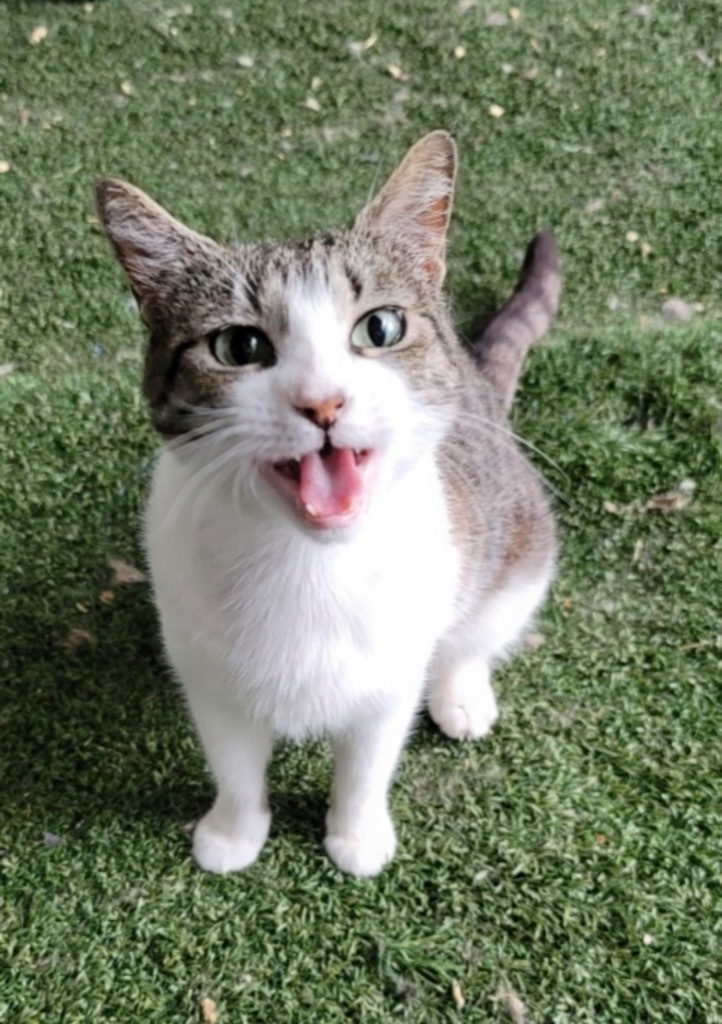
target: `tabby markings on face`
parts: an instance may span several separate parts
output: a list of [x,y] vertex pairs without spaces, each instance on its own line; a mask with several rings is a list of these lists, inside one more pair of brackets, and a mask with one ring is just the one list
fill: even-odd
[[[283,384],[284,399],[298,416],[318,427],[314,447],[300,456],[260,462],[258,466],[262,478],[305,524],[317,530],[335,530],[353,525],[363,513],[377,483],[380,454],[374,444],[373,431],[355,421],[354,389],[357,362],[403,346],[407,341],[405,317],[400,309],[383,307],[370,310],[357,319],[350,331],[342,313],[323,287],[305,282],[288,294],[288,338],[293,338],[293,347],[279,343],[277,348],[264,332],[250,325],[234,325],[219,333],[213,344],[214,355],[225,365],[252,366],[260,372],[274,372]],[[369,438],[363,444],[349,445],[343,436],[350,424],[354,434]]]

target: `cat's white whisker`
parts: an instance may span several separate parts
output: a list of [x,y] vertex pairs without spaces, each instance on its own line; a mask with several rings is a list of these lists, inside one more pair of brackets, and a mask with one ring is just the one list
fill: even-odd
[[[482,433],[493,432],[501,435],[511,450],[515,445],[519,445],[531,451],[562,476],[569,483],[570,478],[562,466],[540,448],[518,434],[510,427],[492,420],[464,410],[459,414],[459,421],[461,425],[479,429]],[[574,499],[550,481],[546,475],[534,464],[528,463],[531,469],[546,489],[566,505],[575,505]]]
[[235,464],[242,455],[237,446],[229,447],[225,447],[220,452],[198,466],[186,480],[167,510],[164,522],[165,528],[171,528],[184,508],[188,499],[203,497],[202,485],[211,479],[216,487],[225,479],[226,474],[220,471],[236,471]]

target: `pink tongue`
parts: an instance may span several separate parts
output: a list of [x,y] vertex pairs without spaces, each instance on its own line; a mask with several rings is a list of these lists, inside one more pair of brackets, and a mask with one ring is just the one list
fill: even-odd
[[364,481],[356,463],[353,450],[332,448],[322,456],[320,452],[311,453],[301,458],[299,493],[301,502],[312,517],[320,519],[343,514],[350,511],[358,497],[363,491]]

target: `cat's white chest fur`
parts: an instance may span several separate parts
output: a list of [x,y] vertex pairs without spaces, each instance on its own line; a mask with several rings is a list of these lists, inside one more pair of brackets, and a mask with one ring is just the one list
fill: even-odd
[[279,735],[296,738],[326,732],[337,734],[375,706],[407,695],[409,703],[419,702],[421,681],[436,643],[451,619],[458,572],[458,556],[451,543],[448,518],[438,474],[431,458],[417,466],[391,494],[383,494],[352,537],[342,540],[318,539],[284,518],[266,518],[256,505],[233,504],[230,488],[216,484],[188,508],[174,509],[188,479],[188,469],[170,452],[163,452],[157,465],[146,521],[148,551],[166,646],[179,673],[209,699],[241,705],[245,715]]

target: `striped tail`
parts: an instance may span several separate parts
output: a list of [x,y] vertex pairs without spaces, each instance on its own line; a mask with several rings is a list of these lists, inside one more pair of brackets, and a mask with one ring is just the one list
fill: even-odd
[[472,349],[484,375],[492,384],[508,410],[511,405],[525,358],[529,349],[548,329],[558,309],[561,290],[561,274],[559,254],[553,235],[543,230],[537,234],[528,246],[519,282],[512,296],[486,323],[474,339]]

